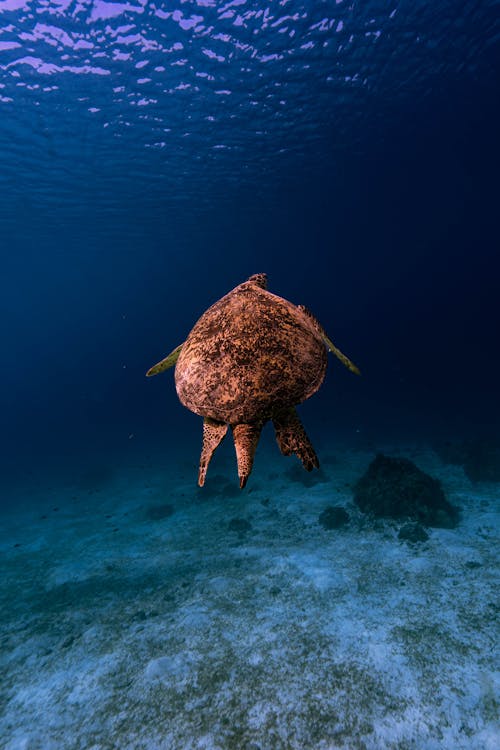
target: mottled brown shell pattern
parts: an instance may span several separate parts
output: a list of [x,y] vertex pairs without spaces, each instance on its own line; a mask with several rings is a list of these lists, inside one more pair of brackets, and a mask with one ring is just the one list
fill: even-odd
[[317,391],[323,381],[327,365],[327,350],[314,320],[300,308],[264,289],[256,277],[235,288],[208,309],[196,323],[183,346],[176,365],[175,378],[179,399],[190,410],[202,416],[234,425],[243,422],[265,421],[284,408],[300,403]]

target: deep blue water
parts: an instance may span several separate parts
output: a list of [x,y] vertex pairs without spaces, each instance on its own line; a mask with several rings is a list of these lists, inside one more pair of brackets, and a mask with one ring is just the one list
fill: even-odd
[[300,412],[313,439],[431,441],[438,435],[462,437],[497,432],[500,418],[498,328],[499,248],[499,7],[497,2],[279,1],[124,2],[0,0],[0,122],[1,352],[2,473],[19,481],[44,466],[57,473],[81,458],[108,453],[125,461],[151,447],[167,454],[185,441],[197,461],[201,424],[176,401],[172,373],[149,382],[144,372],[183,339],[207,306],[254,272],[267,271],[271,291],[308,306],[318,316],[334,341],[362,368],[362,379],[355,378],[333,361],[325,386]]
[[[497,750],[498,738],[497,590],[500,441],[500,241],[500,0],[156,0],[0,0],[0,746],[6,750],[403,750]],[[321,470],[306,475],[296,457],[281,457],[270,427],[263,433],[246,490],[239,491],[232,440],[227,439],[212,460],[203,489],[196,484],[203,423],[177,400],[172,370],[150,380],[145,372],[181,342],[208,305],[257,272],[267,272],[270,290],[313,311],[337,346],[361,368],[359,379],[331,356],[325,384],[298,410],[321,462]],[[370,492],[394,517],[373,518],[359,498],[359,481],[381,450],[383,471]]]

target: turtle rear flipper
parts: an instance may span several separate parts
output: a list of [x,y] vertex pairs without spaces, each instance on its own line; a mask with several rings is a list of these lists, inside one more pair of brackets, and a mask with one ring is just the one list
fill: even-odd
[[279,448],[282,454],[287,456],[293,453],[300,459],[305,469],[310,472],[313,468],[319,468],[319,461],[311,441],[307,435],[298,415],[294,407],[279,412],[273,419],[273,423]]
[[169,355],[149,369],[146,374],[146,377],[154,376],[168,369],[169,369],[175,365],[180,354],[184,342],[176,347]]
[[207,469],[213,454],[225,436],[228,428],[226,423],[219,422],[211,418],[205,417],[203,425],[203,443],[199,466],[198,483],[200,487],[204,487]]

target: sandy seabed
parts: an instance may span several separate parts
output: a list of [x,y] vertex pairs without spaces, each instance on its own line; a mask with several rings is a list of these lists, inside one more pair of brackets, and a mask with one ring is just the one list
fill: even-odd
[[[6,750],[438,750],[492,750],[500,747],[498,723],[498,484],[472,484],[458,467],[444,465],[432,451],[415,446],[386,452],[411,458],[419,467],[440,479],[449,500],[463,509],[457,529],[429,529],[429,541],[413,545],[398,539],[398,526],[388,521],[370,521],[352,503],[352,486],[374,456],[370,451],[345,451],[332,446],[323,454],[322,470],[308,476],[294,459],[259,451],[248,487],[240,493],[233,463],[226,455],[215,456],[206,488],[196,489],[196,465],[170,459],[168,465],[146,459],[128,467],[94,467],[71,480],[37,483],[11,491],[1,519],[0,543],[2,563],[1,620],[0,747]],[[327,505],[345,506],[351,519],[347,527],[326,531],[317,519]]]

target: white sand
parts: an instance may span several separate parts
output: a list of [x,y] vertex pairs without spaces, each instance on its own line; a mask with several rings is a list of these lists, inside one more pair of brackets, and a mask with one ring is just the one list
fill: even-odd
[[[444,466],[432,452],[414,449],[403,453],[441,481],[450,501],[462,506],[462,520],[457,530],[429,530],[430,541],[415,546],[399,541],[395,524],[369,521],[352,506],[350,485],[361,475],[373,455],[332,450],[337,460],[323,463],[323,481],[308,486],[289,477],[295,461],[261,449],[247,491],[237,491],[234,465],[223,453],[210,468],[210,478],[219,477],[221,495],[197,490],[195,466],[117,468],[99,484],[34,489],[21,502],[14,492],[1,520],[2,587],[0,745],[7,750],[168,750],[172,749],[241,750],[406,750],[492,750],[500,747],[498,721],[498,591],[498,485],[471,485],[460,468]],[[343,504],[352,517],[346,530],[324,531],[316,519],[328,504]],[[167,503],[176,507],[173,516],[149,521],[147,508]],[[227,530],[232,517],[249,520],[253,527],[246,535]]]

